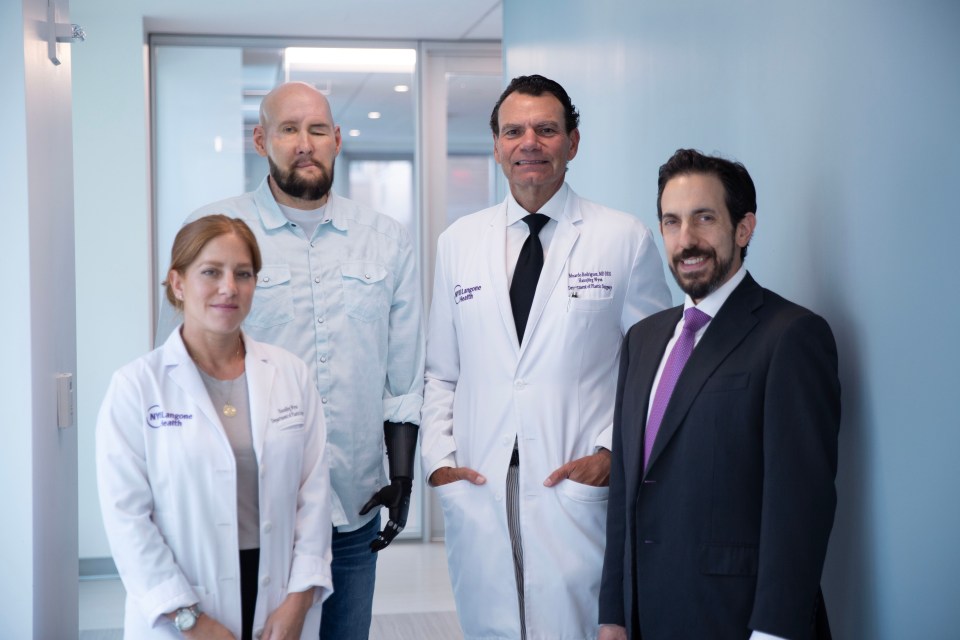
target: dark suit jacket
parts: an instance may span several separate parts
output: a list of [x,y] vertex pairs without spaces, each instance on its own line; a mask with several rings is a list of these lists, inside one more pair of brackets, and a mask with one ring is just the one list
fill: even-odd
[[819,583],[836,504],[835,486],[840,405],[836,347],[830,328],[822,318],[759,286],[748,273],[714,317],[683,370],[665,413],[645,474],[642,468],[643,437],[652,383],[669,341],[682,314],[682,306],[646,318],[631,329],[623,344],[615,414],[606,550],[600,597],[600,622],[625,625],[632,637],[647,640],[747,640],[752,628],[794,640],[808,640],[829,634],[820,596]]

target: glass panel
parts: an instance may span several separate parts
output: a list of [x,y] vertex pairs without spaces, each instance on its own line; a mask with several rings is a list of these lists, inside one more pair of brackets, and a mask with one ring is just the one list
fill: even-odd
[[393,218],[405,226],[411,238],[415,241],[417,227],[413,213],[413,157],[403,160],[349,159],[349,179],[347,196]]
[[490,111],[502,92],[501,75],[491,75],[456,73],[446,73],[447,106],[447,194],[446,221],[447,225],[464,215],[481,210],[496,203],[496,176],[499,171],[493,158],[493,139],[489,125]]

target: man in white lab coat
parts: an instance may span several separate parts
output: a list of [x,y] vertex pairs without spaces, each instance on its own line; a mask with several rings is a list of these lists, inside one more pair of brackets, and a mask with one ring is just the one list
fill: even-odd
[[510,194],[504,203],[460,219],[440,236],[428,334],[425,396],[421,423],[423,467],[443,506],[450,573],[465,639],[594,640],[598,630],[597,604],[603,553],[617,363],[622,337],[635,322],[670,305],[670,296],[651,231],[634,217],[579,198],[564,182],[567,163],[577,155],[579,115],[562,86],[537,75],[516,77],[502,94],[491,115],[495,157],[510,184]]

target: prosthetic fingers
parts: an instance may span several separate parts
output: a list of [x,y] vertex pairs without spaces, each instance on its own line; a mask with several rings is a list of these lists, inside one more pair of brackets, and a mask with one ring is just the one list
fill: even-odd
[[387,547],[405,526],[408,515],[414,474],[414,461],[418,431],[418,426],[411,423],[384,422],[385,445],[389,464],[390,484],[378,491],[360,510],[360,515],[365,515],[375,507],[385,507],[389,509],[389,520],[384,528],[370,544],[371,552],[377,552]]

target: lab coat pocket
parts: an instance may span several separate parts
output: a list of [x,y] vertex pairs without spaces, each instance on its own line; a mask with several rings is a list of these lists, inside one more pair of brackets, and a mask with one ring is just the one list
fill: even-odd
[[292,291],[290,282],[291,276],[289,265],[264,265],[259,273],[252,306],[245,322],[251,327],[272,327],[290,322],[294,318]]
[[567,479],[556,485],[556,497],[559,509],[566,517],[567,521],[574,524],[574,528],[588,545],[583,548],[602,549],[604,544],[609,487],[596,487],[583,484]]
[[388,312],[387,269],[381,265],[374,262],[342,262],[341,270],[344,306],[347,314],[351,317],[366,322],[371,322],[383,317]]
[[281,421],[274,425],[275,429],[282,432],[303,432],[305,424],[301,418],[288,419]]
[[471,521],[476,522],[476,517],[482,517],[481,512],[486,501],[484,488],[473,484],[466,480],[459,480],[434,488],[441,504],[445,526],[445,537],[447,541],[464,539],[460,532],[472,530]]
[[557,485],[557,490],[573,501],[587,503],[604,502],[608,499],[609,491],[609,487],[605,486],[600,487],[588,485],[576,482],[567,478]]
[[589,297],[585,297],[581,294],[576,297],[568,297],[569,310],[579,312],[598,312],[609,308],[614,298],[612,297],[603,297],[597,298]]

